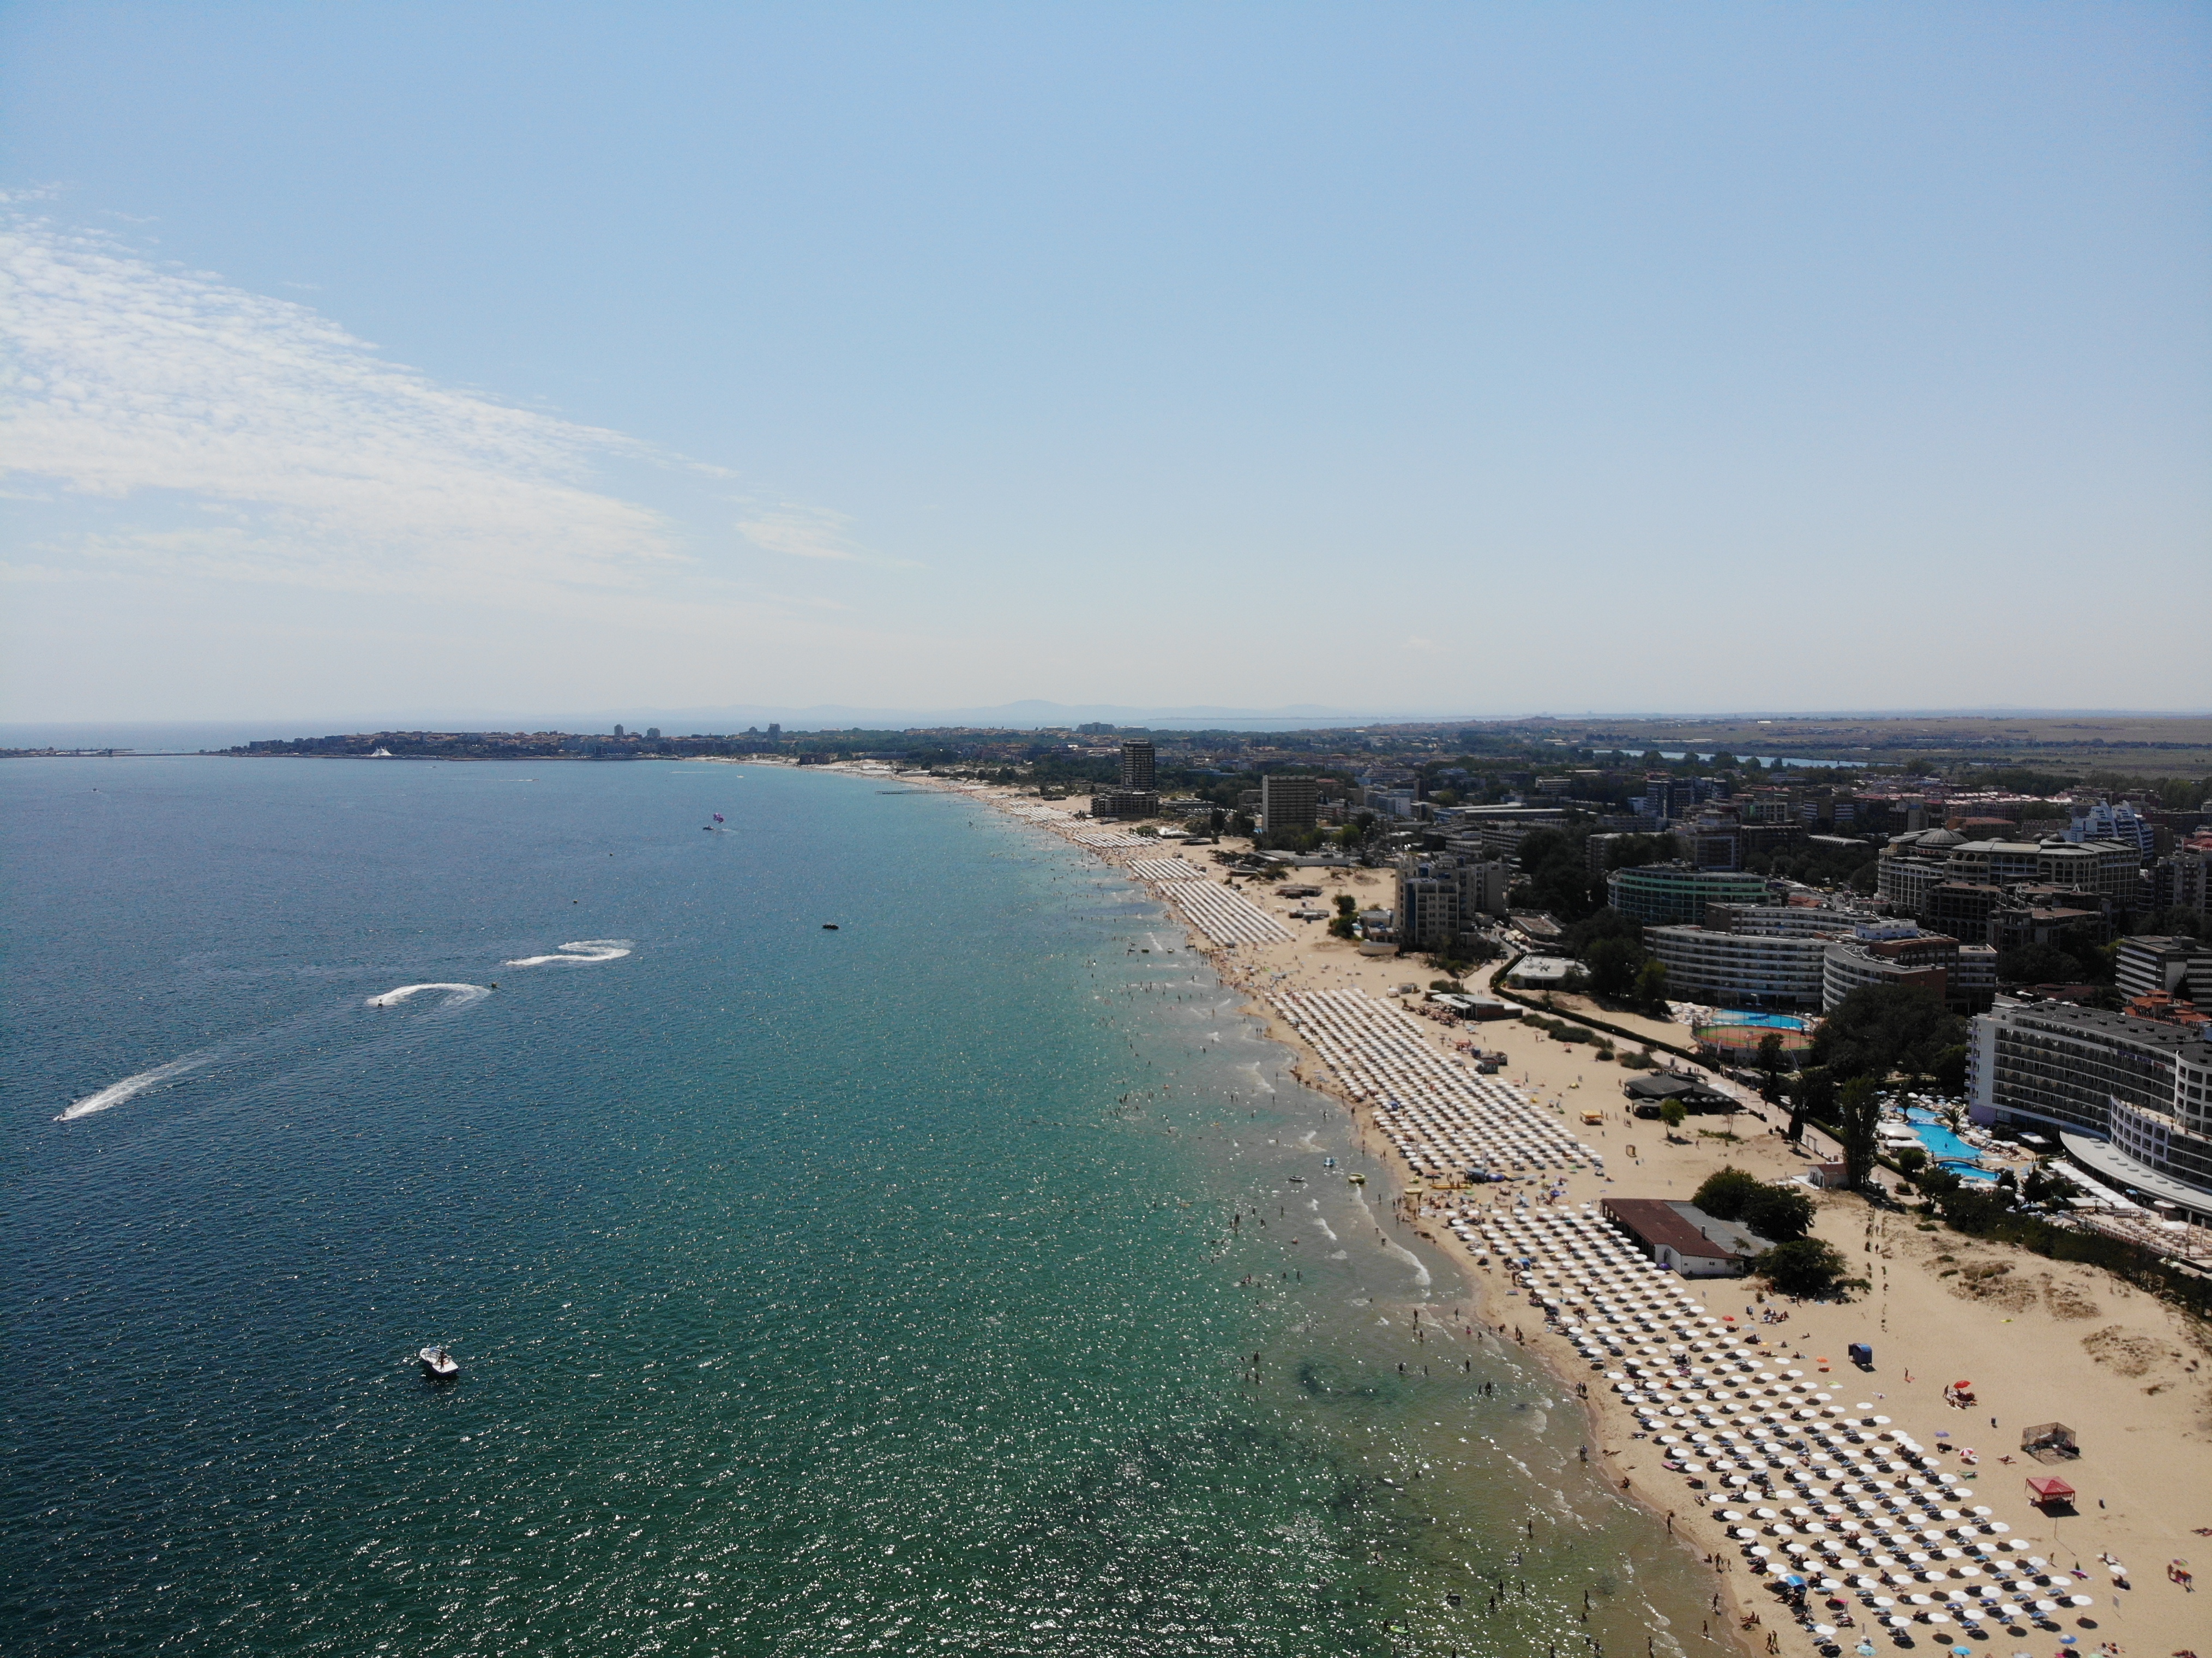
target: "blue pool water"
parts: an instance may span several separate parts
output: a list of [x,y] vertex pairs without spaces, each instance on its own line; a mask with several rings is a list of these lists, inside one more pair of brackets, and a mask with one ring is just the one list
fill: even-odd
[[1802,1031],[1807,1028],[1806,1021],[1796,1017],[1761,1012],[1736,1011],[1718,1012],[1709,1023],[1717,1025],[1748,1026],[1761,1028]]
[[1923,1108],[1907,1108],[1905,1119],[1928,1151],[1933,1161],[1968,1180],[1994,1181],[1996,1175],[1980,1166],[1977,1150],[1950,1131],[1936,1114]]

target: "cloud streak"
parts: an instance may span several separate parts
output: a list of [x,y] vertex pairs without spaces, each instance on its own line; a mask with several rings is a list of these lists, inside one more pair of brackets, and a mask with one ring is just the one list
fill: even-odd
[[757,508],[751,517],[739,521],[735,527],[754,547],[778,555],[819,562],[860,564],[887,568],[919,568],[915,562],[886,556],[854,541],[849,533],[850,518],[829,509],[782,504],[771,508]]
[[677,526],[659,512],[593,486],[593,471],[609,459],[662,460],[629,438],[451,388],[379,356],[373,348],[305,306],[247,293],[209,275],[161,267],[106,240],[19,216],[0,221],[0,328],[10,360],[0,374],[0,457],[16,482],[46,481],[83,497],[174,497],[223,508],[207,522],[107,531],[79,549],[95,561],[208,577],[358,589],[493,592],[511,583],[620,590],[690,562]]

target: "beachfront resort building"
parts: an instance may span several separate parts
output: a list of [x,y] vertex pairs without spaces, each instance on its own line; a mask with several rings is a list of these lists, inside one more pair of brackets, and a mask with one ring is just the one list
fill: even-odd
[[1289,829],[1310,829],[1318,825],[1321,780],[1312,775],[1263,774],[1260,793],[1260,827],[1264,833]]
[[1646,927],[1642,942],[1667,967],[1670,995],[1723,1007],[1758,1010],[1820,1009],[1824,1004],[1825,954],[1832,942],[1853,937],[1857,928],[1876,919],[1856,911],[1820,906],[1716,903],[1707,905],[1702,925]]
[[1674,862],[1617,869],[1607,877],[1609,905],[1645,926],[1692,924],[1702,920],[1708,903],[1764,905],[1768,898],[1766,878],[1741,872],[1694,869],[1686,863]]
[[1399,858],[1396,869],[1396,932],[1401,946],[1408,950],[1439,952],[1450,950],[1457,943],[1478,931],[1486,917],[1504,915],[1508,872],[1502,861],[1465,857],[1448,853],[1410,852]]
[[1141,739],[1125,739],[1121,743],[1119,786],[1121,790],[1148,793],[1155,789],[1155,749],[1152,741]]
[[1102,789],[1090,798],[1090,816],[1101,819],[1143,819],[1158,816],[1161,809],[1160,797],[1155,791],[1118,788]]
[[1667,969],[1668,994],[1676,999],[1724,1007],[1763,1010],[1817,1009],[1822,1005],[1824,954],[1831,939],[1826,935],[1775,935],[1686,926],[1646,928],[1643,944]]
[[2212,1219],[2212,1050],[2193,1027],[2049,1001],[2003,999],[1973,1022],[1968,1052],[1968,1091],[1972,1120],[1984,1125],[2019,1127],[2057,1133],[2069,1155],[2092,1173],[2202,1219]]

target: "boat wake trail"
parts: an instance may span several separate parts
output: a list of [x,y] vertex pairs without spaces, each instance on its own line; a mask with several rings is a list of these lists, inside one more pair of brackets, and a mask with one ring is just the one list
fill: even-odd
[[568,942],[559,946],[559,952],[507,960],[501,965],[511,967],[528,967],[557,963],[587,963],[616,960],[632,953],[635,941],[628,939],[593,939]]
[[180,1058],[124,1079],[70,1104],[53,1120],[66,1122],[95,1114],[122,1103],[147,1090],[207,1064],[212,1054],[197,1054]]
[[439,982],[404,986],[367,999],[366,1005],[382,1008],[398,1006],[420,993],[433,992],[450,993],[440,1006],[442,1010],[466,1005],[483,999],[491,993],[488,987],[468,983]]

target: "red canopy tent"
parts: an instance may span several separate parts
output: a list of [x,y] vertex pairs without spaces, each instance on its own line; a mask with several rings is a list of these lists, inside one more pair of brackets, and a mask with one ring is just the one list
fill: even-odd
[[2076,1496],[2075,1491],[2069,1483],[2059,1478],[2046,1476],[2028,1476],[2026,1482],[2032,1503],[2039,1506],[2057,1503],[2071,1503]]

